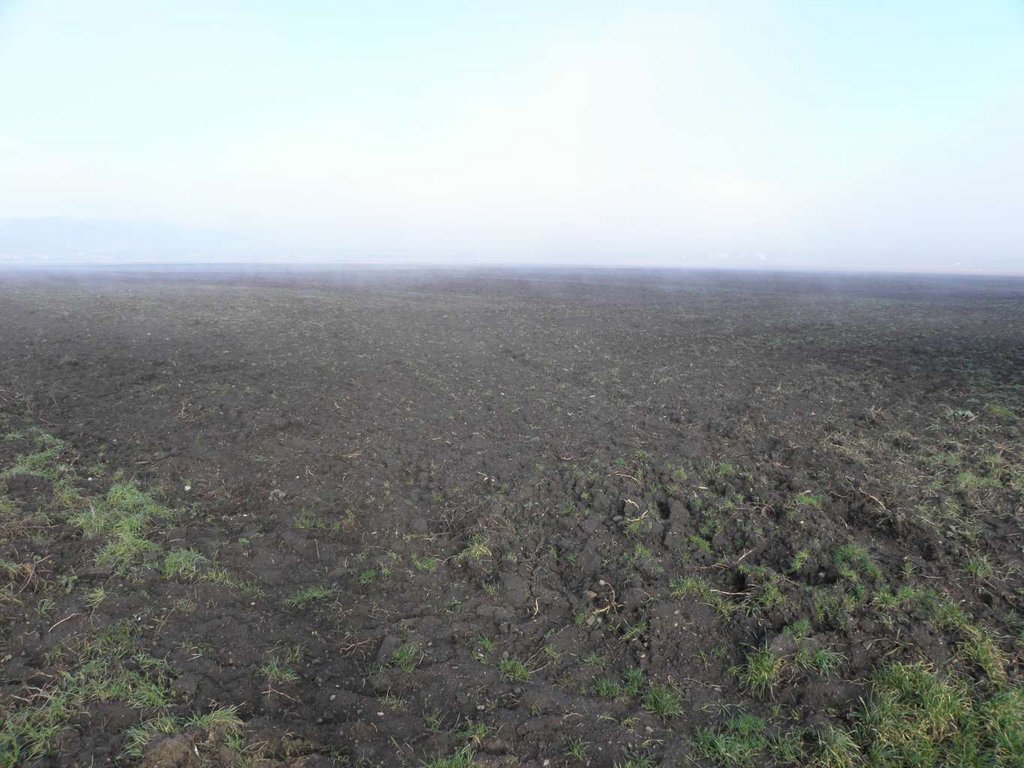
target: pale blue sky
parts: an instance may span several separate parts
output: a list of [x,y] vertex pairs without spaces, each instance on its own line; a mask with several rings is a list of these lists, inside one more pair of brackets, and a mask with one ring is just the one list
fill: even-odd
[[158,222],[244,234],[253,241],[287,244],[289,252],[428,259],[756,264],[1024,271],[1024,5],[1020,2],[515,2],[103,2],[0,0],[0,218],[51,217]]

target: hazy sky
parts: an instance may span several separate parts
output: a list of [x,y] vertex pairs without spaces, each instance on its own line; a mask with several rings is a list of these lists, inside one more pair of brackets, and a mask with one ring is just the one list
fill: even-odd
[[193,2],[0,0],[0,218],[43,217],[154,221],[240,233],[302,249],[327,248],[349,256],[552,260],[804,263],[826,267],[1024,269],[1024,3],[946,0],[922,2],[458,2]]

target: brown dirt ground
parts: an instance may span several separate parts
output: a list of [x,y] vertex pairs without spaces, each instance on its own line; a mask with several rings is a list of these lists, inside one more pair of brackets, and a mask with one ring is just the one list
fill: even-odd
[[[1024,282],[550,271],[443,274],[87,276],[0,276],[0,429],[14,435],[37,427],[63,440],[81,499],[99,498],[120,479],[151,490],[171,513],[146,531],[157,547],[128,572],[96,564],[97,543],[55,506],[53,484],[42,475],[10,474],[0,485],[12,516],[0,531],[0,559],[13,564],[0,608],[0,709],[13,718],[69,670],[70,649],[110,627],[128,625],[136,647],[165,664],[173,714],[233,705],[244,722],[244,749],[216,732],[153,736],[140,758],[123,757],[126,731],[155,714],[111,700],[86,700],[35,759],[33,765],[220,765],[243,759],[268,765],[416,765],[470,747],[479,765],[715,764],[695,747],[695,735],[741,710],[761,717],[772,731],[853,726],[872,671],[893,660],[922,660],[981,684],[994,675],[962,651],[963,638],[929,615],[928,600],[956,604],[994,639],[1006,681],[1020,682],[1024,599]],[[751,653],[764,648],[792,661],[803,647],[842,654],[834,673],[787,664],[769,691],[751,690],[742,673]],[[235,582],[163,576],[161,557],[182,547],[197,551]],[[681,713],[658,716],[648,694],[664,686],[681,704]],[[14,466],[26,442],[0,441],[0,470]],[[918,596],[883,608],[877,594],[887,587]],[[291,672],[268,680],[271,658]],[[585,744],[586,757],[569,756],[574,740]],[[807,619],[803,634],[785,629]]]

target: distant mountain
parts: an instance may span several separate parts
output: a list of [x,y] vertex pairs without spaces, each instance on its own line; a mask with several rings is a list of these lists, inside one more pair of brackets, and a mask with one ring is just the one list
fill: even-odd
[[21,262],[44,261],[52,262],[147,261],[232,260],[258,257],[267,254],[266,244],[231,233],[188,228],[160,222],[93,220],[53,217],[55,218],[0,219],[0,260]]

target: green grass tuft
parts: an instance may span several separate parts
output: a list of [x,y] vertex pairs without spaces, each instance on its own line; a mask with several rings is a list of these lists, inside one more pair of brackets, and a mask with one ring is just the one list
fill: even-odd
[[498,667],[502,679],[511,682],[522,682],[529,679],[531,673],[527,666],[521,661],[513,657],[507,657],[500,660]]
[[332,589],[319,585],[314,585],[302,589],[293,594],[286,600],[286,604],[292,608],[299,608],[328,599],[333,595]]
[[451,755],[446,757],[435,758],[423,764],[424,768],[472,768],[475,764],[473,750],[468,747],[464,747]]
[[680,715],[682,711],[682,703],[678,693],[670,687],[658,685],[652,685],[646,693],[643,699],[643,708],[663,719],[667,719]]
[[881,570],[867,549],[861,545],[854,543],[848,543],[837,548],[834,553],[833,561],[841,577],[849,581],[859,583],[866,580],[876,582],[881,580],[883,575]]
[[104,498],[91,504],[89,509],[73,517],[72,522],[81,528],[87,535],[104,538],[105,542],[97,556],[97,563],[123,574],[139,561],[144,555],[157,549],[156,545],[144,537],[154,518],[167,516],[169,512],[147,493],[130,483],[119,483],[111,486]]
[[206,562],[206,558],[198,551],[190,549],[179,549],[168,553],[164,558],[161,570],[164,578],[169,579],[181,578],[191,580],[198,576],[201,565]]
[[1001,691],[990,699],[978,698],[982,693],[977,687],[953,675],[940,676],[924,663],[907,664],[895,663],[874,674],[871,694],[858,713],[854,736],[862,745],[871,765],[880,768],[939,765],[1024,766],[1024,688],[1017,687]]
[[742,714],[727,722],[722,729],[702,729],[697,733],[694,743],[697,753],[719,764],[731,768],[744,768],[762,764],[764,751],[768,744],[766,733],[766,726],[763,720],[748,714]]
[[601,677],[593,681],[593,690],[596,695],[604,698],[615,699],[623,693],[622,689],[616,681],[606,677]]
[[106,627],[89,640],[65,670],[47,687],[36,692],[29,705],[8,710],[0,724],[0,768],[13,768],[52,753],[55,738],[89,702],[118,702],[132,709],[163,717],[173,701],[165,662],[137,652],[137,641],[126,624],[120,623]]
[[748,654],[746,662],[739,675],[742,686],[751,693],[763,698],[772,695],[775,687],[780,680],[785,666],[785,660],[766,647]]
[[407,674],[412,673],[422,660],[424,656],[423,651],[414,643],[409,642],[404,644],[394,651],[391,657],[391,663]]

